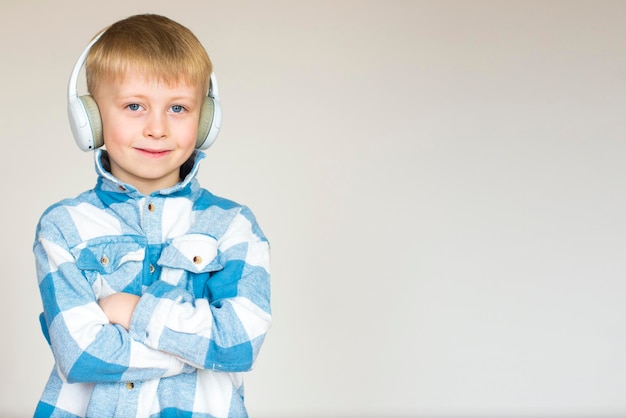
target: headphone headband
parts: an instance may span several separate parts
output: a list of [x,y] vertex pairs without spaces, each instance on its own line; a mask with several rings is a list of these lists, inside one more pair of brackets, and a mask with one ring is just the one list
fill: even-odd
[[[68,114],[71,130],[77,145],[82,151],[91,151],[104,145],[101,117],[96,102],[90,95],[79,96],[77,86],[79,73],[85,62],[90,49],[107,30],[104,30],[95,36],[82,52],[74,66],[68,84]],[[222,109],[219,97],[219,88],[215,74],[211,72],[208,93],[204,100],[200,114],[196,149],[207,149],[215,142],[221,128],[222,120]]]

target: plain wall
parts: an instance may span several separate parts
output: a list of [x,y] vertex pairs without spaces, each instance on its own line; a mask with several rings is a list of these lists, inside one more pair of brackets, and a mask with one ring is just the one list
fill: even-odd
[[94,186],[93,156],[75,147],[66,117],[66,86],[72,66],[85,45],[98,29],[139,11],[164,14],[188,26],[202,40],[214,62],[224,109],[224,128],[201,168],[200,180],[207,189],[251,206],[271,242],[274,324],[254,370],[247,377],[247,404],[253,417],[394,417],[523,417],[626,416],[626,122],[626,1],[390,1],[107,1],[12,1],[0,5],[0,142],[2,261],[0,417],[30,416],[52,366],[52,358],[38,327],[40,304],[31,249],[37,220],[48,205]]

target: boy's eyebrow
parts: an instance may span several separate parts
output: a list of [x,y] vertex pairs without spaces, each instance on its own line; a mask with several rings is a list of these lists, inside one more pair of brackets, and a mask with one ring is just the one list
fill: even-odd
[[[120,92],[115,95],[115,99],[122,100],[122,99],[126,100],[131,99],[150,99],[149,95],[140,93],[127,92]],[[180,95],[176,95],[167,97],[167,101],[179,101],[183,100],[195,101],[197,96],[193,94],[182,94]]]

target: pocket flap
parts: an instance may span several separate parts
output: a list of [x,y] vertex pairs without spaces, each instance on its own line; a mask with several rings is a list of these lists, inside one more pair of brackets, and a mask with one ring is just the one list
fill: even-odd
[[109,274],[118,269],[125,263],[132,261],[143,261],[145,254],[144,246],[127,236],[120,236],[113,239],[109,237],[85,243],[84,246],[74,248],[72,251],[77,261],[77,267],[83,270],[95,270],[102,274]]
[[218,270],[222,267],[217,261],[218,247],[217,242],[213,237],[201,234],[188,234],[173,239],[163,250],[158,261],[159,266],[179,269],[183,269],[195,273],[200,273]]

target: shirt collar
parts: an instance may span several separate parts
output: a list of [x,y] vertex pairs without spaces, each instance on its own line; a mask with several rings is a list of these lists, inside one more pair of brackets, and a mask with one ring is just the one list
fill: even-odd
[[[135,187],[116,178],[110,171],[110,166],[109,157],[107,151],[102,149],[98,149],[94,151],[94,160],[96,172],[99,177],[100,188],[106,191],[110,191],[120,193],[130,193],[141,194]],[[154,192],[154,194],[169,195],[183,190],[196,181],[200,161],[205,158],[205,152],[195,149],[190,158],[181,166],[181,175],[184,179],[171,187]]]

